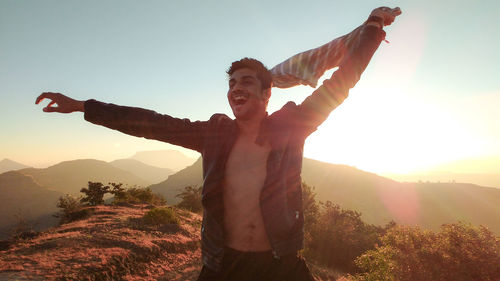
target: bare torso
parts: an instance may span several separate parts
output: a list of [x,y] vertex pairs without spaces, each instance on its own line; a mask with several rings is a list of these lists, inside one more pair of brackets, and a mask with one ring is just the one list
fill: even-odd
[[255,138],[250,136],[240,135],[237,140],[230,154],[226,164],[223,199],[225,211],[224,214],[224,225],[226,233],[226,245],[234,249],[242,251],[265,251],[271,249],[264,225],[260,207],[260,195],[266,176],[267,159],[271,148],[268,143],[262,146],[255,144]]

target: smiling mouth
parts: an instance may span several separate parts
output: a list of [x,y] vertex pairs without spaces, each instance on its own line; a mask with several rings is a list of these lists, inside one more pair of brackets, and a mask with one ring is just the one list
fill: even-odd
[[242,105],[246,103],[247,101],[249,96],[248,93],[235,93],[237,94],[233,94],[231,97],[232,102],[236,105]]

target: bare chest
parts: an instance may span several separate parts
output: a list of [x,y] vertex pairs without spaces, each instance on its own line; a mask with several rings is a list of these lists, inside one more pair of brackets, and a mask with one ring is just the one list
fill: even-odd
[[262,146],[255,144],[254,140],[249,138],[239,137],[236,142],[231,151],[226,164],[225,177],[225,194],[230,195],[236,192],[242,195],[252,193],[258,196],[266,178],[267,160],[271,147],[268,143]]

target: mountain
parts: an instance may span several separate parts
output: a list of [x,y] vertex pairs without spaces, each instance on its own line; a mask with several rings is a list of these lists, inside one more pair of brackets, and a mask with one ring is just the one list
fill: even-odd
[[435,230],[443,223],[450,223],[462,220],[478,225],[485,225],[495,232],[500,234],[500,189],[461,183],[402,183],[382,177],[347,166],[331,164],[304,158],[302,178],[305,182],[315,187],[318,200],[336,202],[344,208],[360,211],[365,222],[381,225],[393,220],[399,223],[410,225],[416,225]]
[[202,158],[200,157],[196,162],[189,166],[174,174],[169,176],[166,180],[157,184],[149,186],[154,193],[161,194],[165,198],[169,204],[175,204],[181,201],[179,198],[175,197],[178,194],[187,186],[201,186],[202,182]]
[[129,158],[137,160],[149,165],[162,168],[166,168],[174,171],[178,171],[194,163],[196,159],[188,157],[179,151],[175,150],[159,150],[157,151],[144,151],[138,152]]
[[4,172],[17,170],[27,168],[29,168],[29,166],[24,165],[20,163],[13,161],[9,159],[4,159],[0,161],[0,174],[4,173]]
[[165,168],[161,168],[149,165],[137,160],[133,159],[120,159],[108,163],[115,167],[129,172],[140,178],[144,179],[149,182],[154,183],[158,183],[162,181],[167,179],[169,175],[173,174],[174,172],[173,170]]
[[74,195],[81,195],[80,189],[87,186],[89,181],[97,181],[106,184],[109,182],[117,182],[129,185],[148,186],[150,182],[140,178],[127,171],[115,167],[103,161],[90,159],[67,161],[43,169],[39,169],[31,168],[19,170],[20,173],[31,176],[37,183],[49,189]]
[[[32,227],[37,230],[44,229],[57,223],[57,219],[50,216],[59,210],[56,208],[57,199],[64,194],[59,192],[46,189],[36,183],[32,178],[17,171],[10,171],[0,175],[0,240],[10,235],[9,230],[16,226],[29,228]],[[25,225],[16,225],[18,224],[27,224]]]
[[454,183],[456,182],[461,183],[470,183],[485,186],[499,188],[500,190],[500,173],[495,174],[477,173],[458,173],[454,172],[438,171],[432,171],[432,172],[409,174],[385,174],[384,176],[394,179],[398,181],[411,182],[431,182]]
[[[436,229],[442,224],[463,220],[476,225],[481,224],[486,226],[496,233],[500,233],[500,189],[479,186],[473,184],[451,183],[402,183],[348,166],[326,163],[310,159],[304,158],[303,162],[302,179],[309,185],[314,186],[317,200],[324,201],[331,201],[338,204],[343,208],[354,210],[362,213],[362,219],[368,223],[383,225],[392,220],[402,224],[415,225],[430,229]],[[195,164],[171,176],[164,182],[151,186],[154,192],[162,194],[169,203],[176,203],[180,200],[174,197],[186,186],[191,185],[198,186],[202,184],[202,176],[201,161],[199,158]]]

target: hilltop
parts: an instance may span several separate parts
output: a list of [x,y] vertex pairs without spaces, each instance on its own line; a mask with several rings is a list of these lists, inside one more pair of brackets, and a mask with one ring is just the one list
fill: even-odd
[[124,184],[131,185],[145,186],[151,183],[127,171],[123,170],[103,161],[91,159],[78,159],[80,160],[65,161],[44,169],[30,168],[19,170],[17,171],[21,173],[30,176],[39,184],[49,189],[78,196],[80,189],[87,186],[88,181],[94,181],[106,183],[111,182],[120,182]]
[[30,167],[20,163],[19,163],[9,159],[6,158],[0,161],[0,174],[5,172],[17,170],[27,168],[29,168]]
[[181,152],[177,150],[158,150],[154,151],[140,151],[135,153],[130,159],[134,159],[146,164],[153,166],[162,168],[166,168],[174,171],[178,171],[192,164],[196,160],[193,158],[191,158],[185,155]]
[[[180,225],[169,224],[159,227],[146,226],[139,220],[153,205],[105,206],[87,207],[93,213],[89,218],[58,226],[24,239],[0,244],[0,280],[146,280],[193,281],[197,279],[201,266],[200,234],[201,216],[181,209],[174,208],[180,219]],[[318,281],[325,280],[335,280],[334,274],[329,270],[310,263],[310,267]]]
[[89,280],[158,280],[196,280],[201,264],[199,244],[200,237],[199,230],[202,216],[184,211],[177,212],[181,220],[180,225],[166,225],[162,227],[149,227],[137,222],[151,206],[139,205],[134,207],[102,206],[90,207],[93,213],[91,217],[52,228],[32,238],[13,242],[8,249],[0,249],[0,280]]

